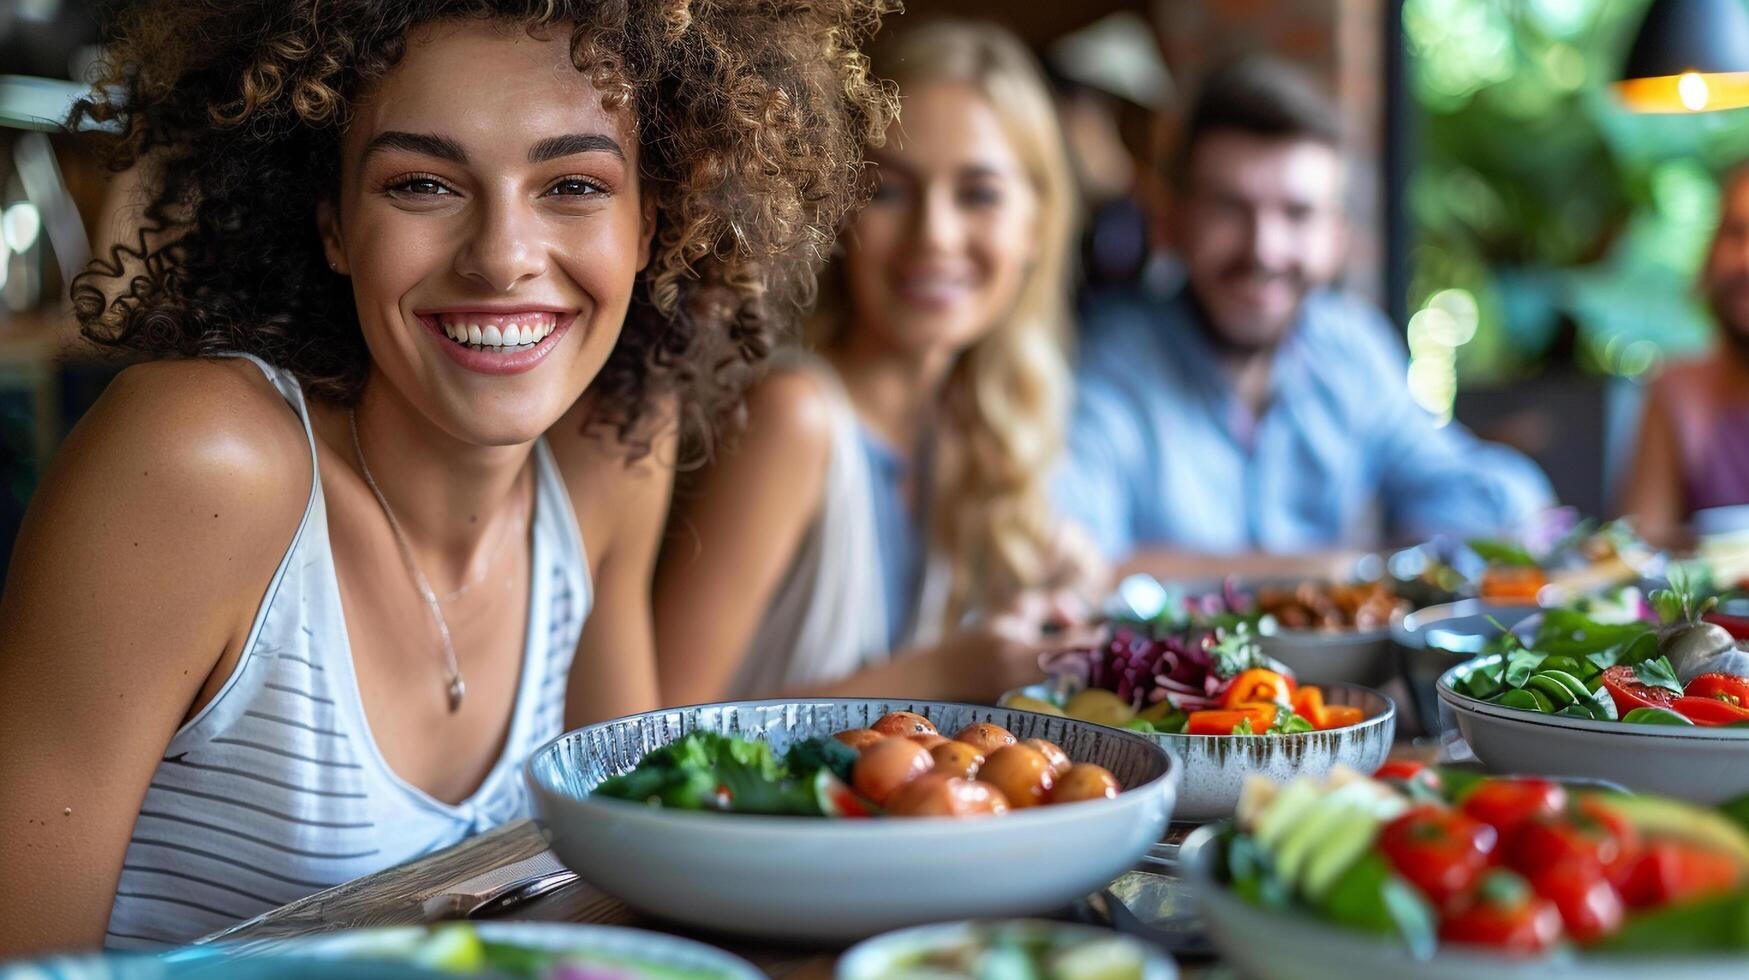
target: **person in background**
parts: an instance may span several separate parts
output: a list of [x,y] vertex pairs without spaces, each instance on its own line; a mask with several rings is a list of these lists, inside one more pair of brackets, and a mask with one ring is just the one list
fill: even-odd
[[1654,544],[1677,545],[1686,543],[1690,520],[1698,510],[1749,504],[1749,164],[1738,164],[1722,181],[1721,218],[1701,271],[1699,287],[1719,326],[1720,342],[1710,356],[1670,366],[1650,387],[1634,459],[1628,470],[1620,500],[1620,511],[1634,518],[1637,530]]
[[750,393],[746,432],[678,497],[656,579],[656,632],[663,696],[673,703],[784,693],[987,698],[1037,677],[1050,604],[1039,590],[1080,580],[1070,538],[1050,512],[1047,478],[1059,455],[1069,400],[1065,345],[1074,200],[1062,139],[1040,71],[1017,39],[993,26],[940,22],[905,30],[876,47],[874,70],[899,84],[902,111],[882,149],[871,153],[872,199],[843,232],[818,319],[818,354],[796,352]]
[[725,412],[811,286],[818,251],[853,206],[863,150],[894,108],[855,45],[883,5],[845,0],[785,11],[700,5],[684,18],[662,3],[338,0],[319,5],[153,1],[126,5],[96,93],[73,109],[73,127],[107,132],[114,167],[146,166],[138,232],[73,283],[73,301],[88,338],[135,358],[70,434],[29,509],[0,608],[0,955],[93,946],[152,951],[189,940],[343,881],[413,859],[529,812],[522,763],[563,729],[658,706],[649,591],[673,474],[676,416],[703,422]]
[[1172,171],[1171,244],[1184,266],[1185,285],[1168,296],[1120,293],[1089,305],[1069,457],[1059,491],[1065,510],[1091,529],[1106,556],[1129,570],[1174,577],[1253,572],[1340,574],[1351,550],[1377,545],[1381,529],[1406,539],[1441,532],[1491,535],[1531,517],[1551,502],[1547,481],[1530,461],[1511,451],[1481,443],[1457,425],[1441,426],[1409,396],[1402,342],[1380,312],[1334,287],[1345,251],[1344,180],[1336,113],[1308,79],[1282,62],[1250,55],[1212,72],[1192,109]]

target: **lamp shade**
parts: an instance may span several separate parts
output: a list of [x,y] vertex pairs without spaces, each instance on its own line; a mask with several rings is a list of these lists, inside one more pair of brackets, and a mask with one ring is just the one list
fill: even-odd
[[1741,0],[1653,0],[1636,34],[1615,90],[1629,109],[1644,112],[1693,112],[1749,106],[1749,10]]

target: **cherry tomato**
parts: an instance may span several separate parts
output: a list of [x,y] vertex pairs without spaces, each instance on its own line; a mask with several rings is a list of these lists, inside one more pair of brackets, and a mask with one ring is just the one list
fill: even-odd
[[1050,794],[1049,803],[1058,804],[1105,798],[1114,798],[1122,792],[1121,784],[1112,773],[1100,766],[1084,763],[1074,765],[1057,780]]
[[1589,942],[1610,935],[1621,926],[1624,915],[1623,903],[1619,894],[1606,878],[1601,867],[1594,863],[1583,861],[1564,861],[1547,867],[1532,876],[1531,884],[1536,893],[1554,903],[1558,910],[1565,932],[1579,942]]
[[1687,697],[1709,698],[1722,701],[1739,708],[1749,708],[1749,678],[1723,673],[1708,673],[1697,676],[1686,685],[1684,693]]
[[1737,861],[1709,848],[1671,839],[1655,839],[1647,842],[1621,889],[1622,897],[1630,908],[1650,908],[1732,890],[1738,886],[1740,877]]
[[1044,739],[1032,738],[1021,743],[1038,751],[1049,760],[1056,775],[1061,776],[1068,772],[1073,764],[1066,752],[1054,743]]
[[966,779],[975,779],[979,769],[985,761],[985,755],[969,743],[957,741],[949,741],[930,749],[937,770]]
[[1458,896],[1468,892],[1487,866],[1499,836],[1494,828],[1460,812],[1441,806],[1428,804],[1414,807],[1387,824],[1380,833],[1378,847],[1397,872],[1414,885],[1437,906],[1445,906]]
[[907,736],[917,734],[938,734],[936,726],[923,716],[910,711],[900,711],[887,714],[870,726],[873,730],[889,736]]
[[1048,759],[1041,753],[1027,746],[1016,744],[996,749],[978,770],[978,779],[991,784],[1001,791],[1011,806],[1017,809],[1041,805],[1049,800],[1055,781],[1055,772]]
[[888,798],[902,786],[933,768],[934,760],[929,750],[914,742],[900,737],[884,739],[865,748],[852,771],[854,788],[877,805],[884,806]]
[[1502,844],[1508,844],[1512,835],[1522,824],[1539,817],[1554,817],[1566,809],[1567,794],[1560,785],[1543,779],[1490,779],[1483,782],[1462,801],[1461,807],[1465,813],[1494,827],[1501,835]]
[[1297,686],[1292,679],[1276,671],[1260,668],[1252,668],[1243,671],[1230,682],[1223,700],[1223,707],[1231,709],[1254,703],[1289,703]]
[[959,817],[1002,814],[1009,809],[1007,801],[995,787],[983,782],[975,782],[939,772],[927,772],[899,788],[889,800],[886,813],[900,817]]
[[1571,816],[1538,817],[1519,825],[1505,854],[1507,863],[1516,870],[1531,875],[1560,864],[1577,864],[1618,882],[1624,876],[1638,849],[1637,833],[1627,821],[1593,800],[1580,800]]
[[1374,779],[1406,782],[1418,779],[1429,786],[1437,788],[1439,781],[1437,772],[1423,763],[1411,760],[1389,760],[1373,773]]
[[1749,708],[1740,707],[1723,700],[1706,697],[1685,696],[1676,698],[1668,707],[1699,726],[1720,726],[1749,720]]
[[1559,938],[1562,928],[1561,914],[1554,903],[1536,894],[1522,878],[1511,872],[1496,868],[1483,876],[1478,885],[1440,924],[1439,935],[1442,940],[1488,946],[1508,953],[1531,955],[1545,950]]
[[884,739],[884,735],[871,729],[854,729],[836,733],[833,737],[859,752],[871,745]]
[[987,722],[968,725],[954,736],[955,740],[971,744],[987,756],[1002,746],[1015,744],[1018,740],[1013,734],[1000,726]]
[[1619,715],[1625,715],[1636,708],[1647,707],[1668,707],[1678,695],[1666,689],[1643,684],[1638,678],[1632,665],[1617,665],[1602,672],[1602,682],[1615,704]]

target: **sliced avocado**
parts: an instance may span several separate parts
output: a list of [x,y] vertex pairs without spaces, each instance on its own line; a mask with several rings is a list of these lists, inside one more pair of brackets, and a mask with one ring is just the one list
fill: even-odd
[[1732,855],[1739,864],[1749,868],[1749,832],[1723,813],[1665,798],[1598,792],[1590,794],[1633,823],[1642,834],[1675,837],[1718,849]]
[[1316,849],[1305,865],[1303,877],[1303,892],[1315,902],[1322,899],[1343,872],[1368,852],[1383,821],[1369,813],[1339,825]]
[[1276,868],[1283,878],[1297,887],[1302,881],[1302,870],[1323,841],[1333,834],[1346,823],[1362,821],[1368,818],[1365,809],[1349,798],[1338,793],[1329,795],[1308,813],[1284,838],[1275,855]]
[[1269,803],[1258,817],[1253,835],[1266,852],[1273,852],[1279,844],[1282,837],[1320,798],[1320,789],[1308,779],[1296,779],[1285,785]]

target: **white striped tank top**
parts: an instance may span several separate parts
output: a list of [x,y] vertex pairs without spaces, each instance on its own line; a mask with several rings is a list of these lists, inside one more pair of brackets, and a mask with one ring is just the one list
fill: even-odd
[[332,555],[314,439],[301,389],[294,377],[252,357],[301,419],[311,448],[312,482],[306,511],[256,614],[236,667],[212,701],[174,735],[149,785],[126,854],[104,944],[110,949],[149,950],[190,940],[337,883],[413,859],[525,814],[530,810],[520,765],[536,747],[562,731],[566,679],[592,593],[581,535],[546,441],[537,442],[527,643],[505,749],[476,792],[457,806],[440,802],[395,775],[372,738],[358,691]]

